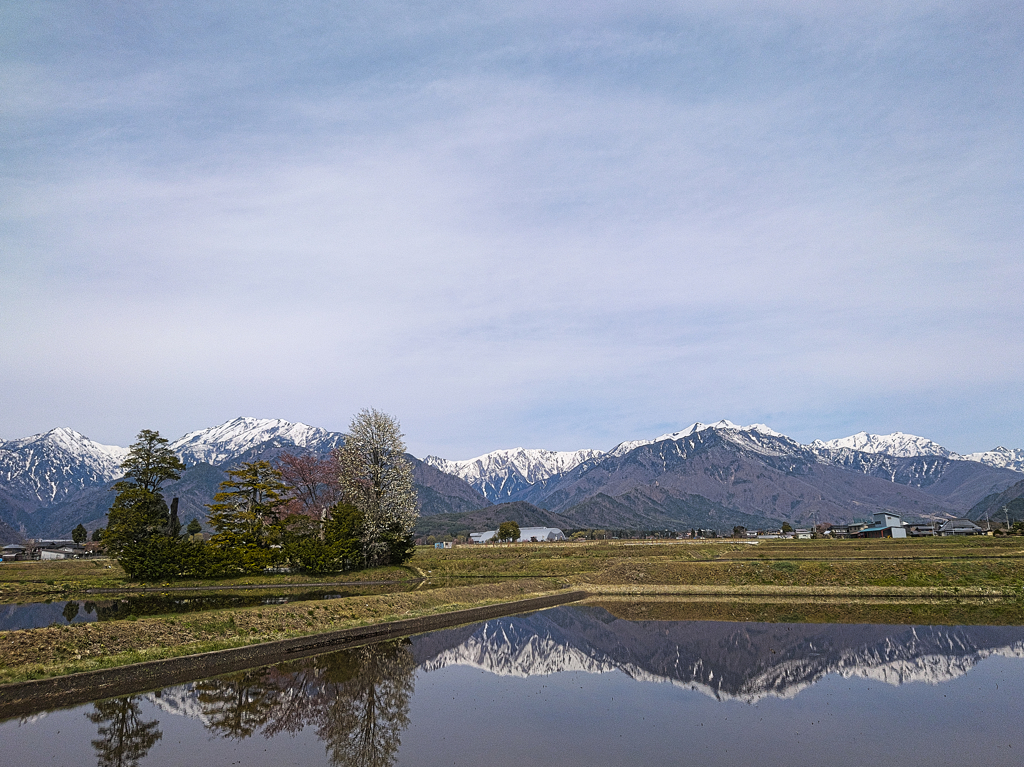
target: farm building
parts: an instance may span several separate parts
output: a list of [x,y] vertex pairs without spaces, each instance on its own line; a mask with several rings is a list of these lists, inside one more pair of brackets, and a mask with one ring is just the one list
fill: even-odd
[[[537,527],[525,527],[520,529],[520,537],[517,542],[531,542],[560,541],[565,540],[565,536],[562,530],[557,528]],[[476,533],[471,533],[470,538],[473,543],[485,543],[491,540],[497,534],[495,530]]]
[[873,524],[864,528],[855,534],[855,537],[870,538],[907,538],[907,532],[900,516],[883,512],[876,512]]

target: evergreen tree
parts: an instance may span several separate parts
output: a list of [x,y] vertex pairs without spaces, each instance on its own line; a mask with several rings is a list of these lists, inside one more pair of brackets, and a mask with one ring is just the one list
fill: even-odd
[[362,515],[358,508],[350,504],[338,503],[330,509],[326,520],[318,521],[301,514],[294,514],[287,517],[284,524],[286,545],[285,550],[290,560],[307,572],[321,574],[360,567],[362,563]]
[[201,524],[194,517],[189,523],[186,528],[186,532],[191,536],[193,536],[201,532],[202,528]]
[[336,452],[340,470],[340,480],[346,502],[355,506],[362,513],[362,555],[367,564],[374,566],[404,562],[414,551],[413,530],[418,514],[416,493],[412,481],[412,469],[405,457],[405,448],[397,419],[374,409],[363,409],[353,419],[343,447]]
[[509,541],[514,542],[518,541],[521,536],[521,531],[519,525],[513,521],[507,521],[500,524],[497,533],[498,539],[502,541]]
[[84,543],[88,538],[88,532],[83,524],[79,524],[72,532],[72,538],[75,543],[80,544]]
[[216,532],[210,542],[216,556],[220,558],[223,568],[229,571],[257,572],[279,563],[284,556],[281,548],[283,531],[279,512],[287,500],[288,486],[281,481],[281,473],[266,460],[244,463],[238,468],[227,472],[229,478],[221,482],[221,490],[214,497],[215,503],[207,505],[210,509],[209,523]]
[[117,495],[108,513],[108,524],[103,540],[109,553],[116,558],[130,578],[156,579],[176,574],[177,568],[174,536],[167,535],[170,518],[169,509],[160,491],[162,483],[180,478],[184,465],[167,445],[168,441],[155,431],[142,430],[121,467],[125,470],[124,478],[114,485]]

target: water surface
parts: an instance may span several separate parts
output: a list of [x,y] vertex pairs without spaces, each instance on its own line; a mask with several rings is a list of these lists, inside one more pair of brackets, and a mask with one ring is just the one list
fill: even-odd
[[489,765],[815,765],[1020,765],[1024,751],[1020,722],[1024,707],[1024,627],[949,627],[622,620],[597,607],[568,606],[260,668],[0,724],[5,757],[15,764],[179,765]]

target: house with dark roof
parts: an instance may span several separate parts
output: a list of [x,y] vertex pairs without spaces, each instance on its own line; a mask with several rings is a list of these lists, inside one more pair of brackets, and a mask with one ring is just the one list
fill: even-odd
[[20,561],[30,559],[30,553],[27,548],[18,544],[10,544],[4,546],[0,552],[0,559],[4,562]]
[[941,536],[952,536],[981,535],[985,532],[982,528],[970,520],[963,518],[954,518],[942,524],[938,534]]

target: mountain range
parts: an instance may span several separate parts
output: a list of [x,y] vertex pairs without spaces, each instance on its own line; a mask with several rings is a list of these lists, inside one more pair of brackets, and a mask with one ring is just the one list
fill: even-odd
[[[518,448],[499,450],[468,460],[409,456],[421,509],[420,533],[472,530],[505,514],[523,524],[545,524],[570,529],[597,527],[616,529],[689,529],[693,527],[727,530],[738,524],[749,528],[869,519],[875,511],[895,512],[913,520],[990,513],[992,505],[1024,496],[1024,451],[1002,448],[961,456],[925,438],[899,433],[888,435],[857,434],[842,439],[802,444],[759,423],[745,427],[723,421],[691,426],[653,439],[622,442],[609,450],[554,451]],[[67,535],[74,526],[101,527],[128,448],[100,444],[66,427],[30,437],[0,443],[0,540]],[[169,444],[188,466],[180,481],[164,486],[167,497],[180,497],[179,517],[206,520],[206,507],[229,469],[249,460],[277,458],[285,452],[326,456],[344,442],[344,434],[284,420],[238,418],[221,425],[189,433]]]

